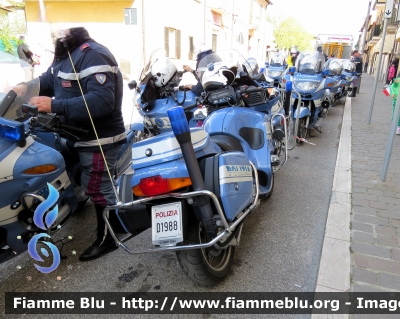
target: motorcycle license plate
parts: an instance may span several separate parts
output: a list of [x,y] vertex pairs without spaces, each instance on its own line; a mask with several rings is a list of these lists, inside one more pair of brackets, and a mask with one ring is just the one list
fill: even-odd
[[154,245],[167,246],[174,246],[178,243],[183,241],[182,222],[182,210],[180,202],[176,202],[152,207],[152,242]]

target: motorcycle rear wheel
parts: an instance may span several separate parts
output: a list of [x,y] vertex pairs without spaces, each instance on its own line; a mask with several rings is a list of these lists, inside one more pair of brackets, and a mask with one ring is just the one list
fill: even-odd
[[[178,260],[183,271],[189,279],[203,286],[212,286],[216,284],[227,276],[233,263],[235,247],[231,245],[224,249],[217,250],[212,247],[201,249],[197,249],[178,251],[176,253]],[[202,226],[202,222],[197,221],[193,216],[189,222],[186,230],[184,233],[184,244],[197,244],[206,242],[205,237],[205,232]]]

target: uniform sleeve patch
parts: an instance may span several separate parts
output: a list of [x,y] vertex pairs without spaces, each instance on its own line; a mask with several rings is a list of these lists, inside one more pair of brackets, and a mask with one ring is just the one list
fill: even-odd
[[96,74],[95,77],[97,81],[101,84],[104,84],[106,80],[106,75],[102,74]]
[[83,51],[87,48],[91,46],[87,43],[85,43],[80,46],[80,50]]

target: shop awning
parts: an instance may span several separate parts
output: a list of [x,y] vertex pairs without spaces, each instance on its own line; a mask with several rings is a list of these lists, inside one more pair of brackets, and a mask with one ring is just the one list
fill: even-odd
[[[395,37],[397,35],[393,34],[386,34],[385,39],[385,41],[383,49],[383,54],[387,53],[391,53],[394,45]],[[374,53],[379,53],[381,48],[382,42],[382,37],[376,44],[374,47]]]

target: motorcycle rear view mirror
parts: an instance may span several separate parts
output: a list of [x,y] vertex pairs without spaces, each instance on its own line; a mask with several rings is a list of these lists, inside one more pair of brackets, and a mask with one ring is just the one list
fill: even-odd
[[134,80],[128,83],[128,85],[129,89],[132,90],[136,88],[137,86],[137,82]]
[[16,98],[17,97],[17,93],[15,91],[11,90],[10,90],[3,99],[0,104],[0,115],[2,118],[7,111]]
[[32,105],[28,104],[24,104],[21,106],[21,110],[23,114],[28,114],[30,116],[37,116],[38,114],[38,110],[37,106]]

